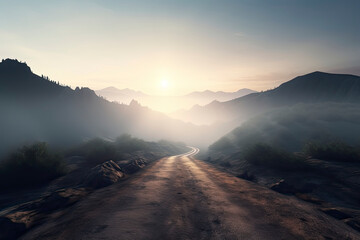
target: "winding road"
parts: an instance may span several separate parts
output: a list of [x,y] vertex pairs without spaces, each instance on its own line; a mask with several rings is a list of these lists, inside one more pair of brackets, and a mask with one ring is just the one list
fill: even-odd
[[272,191],[266,188],[220,171],[210,165],[195,159],[198,149],[193,147],[190,152],[181,155],[163,158],[153,163],[127,180],[94,192],[90,196],[74,205],[61,215],[55,216],[46,223],[35,228],[21,238],[26,239],[125,239],[242,239],[360,239],[360,234],[345,224],[319,211],[316,206],[302,201],[290,196],[286,196]]

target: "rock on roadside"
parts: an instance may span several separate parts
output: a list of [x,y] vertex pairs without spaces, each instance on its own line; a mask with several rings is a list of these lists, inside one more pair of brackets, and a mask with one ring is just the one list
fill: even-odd
[[119,181],[120,179],[124,177],[124,174],[122,170],[114,161],[110,160],[109,160],[92,168],[90,172],[86,178],[84,184],[86,187],[90,187],[96,189],[100,188],[105,187]]
[[26,203],[20,205],[15,208],[6,214],[0,217],[0,239],[15,239],[32,227],[46,221],[48,215],[52,213],[65,208],[75,203],[87,195],[87,191],[82,188],[77,189],[71,188],[66,189],[61,189],[40,198],[36,200]]
[[296,189],[292,186],[287,183],[284,179],[283,179],[273,185],[269,188],[277,192],[284,194],[294,194],[296,191]]

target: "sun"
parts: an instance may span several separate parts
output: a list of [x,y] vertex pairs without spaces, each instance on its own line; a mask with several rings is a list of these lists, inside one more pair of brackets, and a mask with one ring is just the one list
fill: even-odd
[[161,88],[163,89],[167,89],[169,86],[169,81],[165,79],[161,80]]

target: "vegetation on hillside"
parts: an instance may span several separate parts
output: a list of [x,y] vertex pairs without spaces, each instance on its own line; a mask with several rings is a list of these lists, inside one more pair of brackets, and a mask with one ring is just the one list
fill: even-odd
[[[0,162],[0,190],[10,190],[21,189],[39,186],[49,183],[52,180],[65,174],[66,172],[66,165],[61,156],[53,153],[49,149],[46,143],[40,142],[28,146],[24,146],[16,151]],[[149,142],[136,138],[126,134],[120,136],[114,141],[110,141],[98,138],[90,140],[66,152],[64,156],[83,156],[89,164],[94,166],[109,160],[121,160],[133,153],[140,151],[148,153],[153,152],[163,154],[178,154],[186,151],[186,146],[182,143],[178,143],[162,140],[158,142]]]
[[330,142],[326,143],[322,142],[311,142],[307,143],[304,147],[304,151],[307,155],[317,159],[321,159],[329,161],[346,162],[360,162],[360,149],[352,146],[340,141]]
[[25,188],[42,185],[66,173],[65,165],[60,156],[51,153],[48,148],[46,143],[41,142],[29,146],[25,146],[19,149],[2,162],[0,162],[0,190]]
[[273,169],[286,170],[303,170],[309,168],[309,166],[306,162],[304,157],[299,156],[271,146],[266,144],[261,143],[257,143],[248,147],[244,150],[243,158],[250,163],[256,165],[262,166],[269,167]]
[[360,162],[360,148],[353,147],[360,142],[360,135],[355,133],[360,132],[360,110],[359,105],[353,104],[345,104],[328,103],[324,104],[302,104],[291,107],[281,108],[258,116],[242,124],[242,125],[220,139],[209,147],[210,154],[217,154],[231,156],[236,153],[242,153],[244,159],[253,164],[266,166],[274,168],[295,169],[306,167],[304,159],[300,159],[297,155],[291,154],[294,152],[303,152],[306,157],[311,158],[315,158],[327,161],[350,162]]
[[350,145],[359,144],[360,140],[360,135],[355,133],[360,132],[360,110],[359,105],[351,104],[342,104],[328,103],[326,104],[301,104],[293,107],[277,109],[270,112],[259,115],[256,117],[243,123],[242,125],[226,135],[209,147],[210,150],[226,153],[232,153],[240,151],[248,146],[261,142],[283,149],[289,152],[295,152],[302,151],[304,144],[310,141],[323,143],[340,141]]
[[183,152],[186,148],[184,143],[178,143],[162,140],[158,142],[149,142],[132,136],[128,134],[123,134],[114,141],[105,140],[100,138],[96,138],[88,141],[68,151],[67,156],[84,156],[90,164],[94,164],[95,165],[109,160],[113,160],[115,161],[123,159],[126,154],[130,154],[138,151],[149,152],[162,152],[171,153],[177,154]]
[[[311,168],[306,159],[311,158],[319,159],[327,161],[342,162],[360,162],[360,147],[355,147],[340,141],[329,142],[319,141],[310,141],[305,144],[301,153],[295,153],[284,150],[281,146],[276,146],[260,142],[249,144],[245,146],[239,146],[238,148],[240,155],[239,160],[244,160],[253,165],[270,168],[276,170],[288,170],[299,171]],[[219,162],[220,166],[228,167],[232,167],[228,160]],[[212,151],[214,151],[225,142],[221,139],[217,144],[212,146]]]

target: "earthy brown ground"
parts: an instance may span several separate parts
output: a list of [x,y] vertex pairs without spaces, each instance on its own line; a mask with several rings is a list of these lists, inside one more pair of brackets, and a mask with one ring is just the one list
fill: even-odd
[[55,217],[46,223],[31,230],[21,239],[196,239],[347,239],[360,239],[360,233],[351,228],[344,223],[329,216],[318,210],[316,206],[302,201],[293,197],[280,194],[258,185],[235,177],[220,171],[209,165],[192,157],[198,150],[194,148],[191,153],[161,159],[128,180],[97,191],[71,207],[63,214]]

